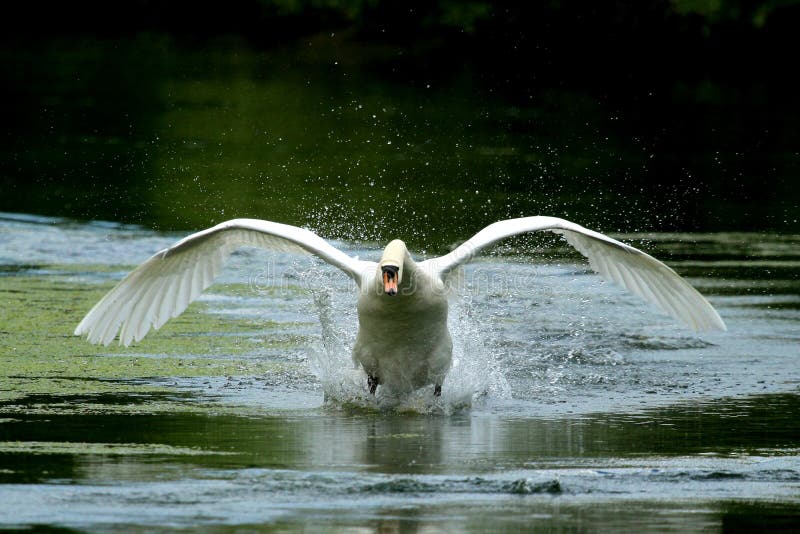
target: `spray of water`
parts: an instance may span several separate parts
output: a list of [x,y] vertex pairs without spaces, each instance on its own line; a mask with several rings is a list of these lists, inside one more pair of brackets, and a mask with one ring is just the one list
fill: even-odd
[[[380,386],[374,396],[368,393],[366,373],[352,360],[351,353],[355,339],[357,318],[352,291],[338,291],[333,287],[309,284],[322,328],[320,341],[313,344],[309,350],[309,366],[321,383],[325,396],[325,402],[330,407],[356,410],[426,414],[450,414],[467,409],[484,398],[510,397],[510,388],[499,368],[494,351],[484,344],[485,328],[472,318],[472,303],[469,297],[451,297],[449,320],[449,326],[453,339],[453,363],[443,385],[441,397],[433,396],[433,387],[424,387],[410,393],[398,394]],[[303,276],[317,276],[311,272],[306,272]]]

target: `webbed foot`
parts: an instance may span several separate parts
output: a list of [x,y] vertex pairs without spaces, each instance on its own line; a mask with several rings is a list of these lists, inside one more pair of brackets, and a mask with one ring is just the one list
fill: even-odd
[[379,378],[368,374],[368,386],[370,394],[374,395],[378,386],[380,382]]

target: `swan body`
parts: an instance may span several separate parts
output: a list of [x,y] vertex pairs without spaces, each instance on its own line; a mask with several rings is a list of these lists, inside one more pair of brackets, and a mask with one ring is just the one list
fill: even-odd
[[[368,376],[370,390],[373,394],[378,384],[384,384],[394,391],[410,391],[427,384],[434,384],[437,394],[450,366],[452,351],[452,341],[447,325],[448,301],[442,280],[420,268],[409,255],[402,241],[397,240],[388,245],[374,276],[368,273],[360,292],[358,302],[359,329],[353,351],[353,362],[361,365]],[[389,295],[381,275],[385,266],[399,264],[399,272],[404,273],[397,285],[396,295]],[[397,247],[402,255],[400,260],[387,259],[395,252],[390,247]]]
[[604,278],[627,289],[694,330],[726,330],[725,324],[708,301],[687,282],[666,265],[636,248],[568,221],[554,217],[536,216],[501,221],[491,224],[448,254],[416,263],[401,240],[387,244],[379,263],[355,259],[337,249],[309,230],[274,222],[251,219],[235,219],[193,234],[158,252],[135,269],[97,303],[75,329],[75,335],[86,335],[89,342],[108,345],[117,335],[122,346],[141,340],[151,328],[158,329],[169,319],[180,314],[219,274],[226,258],[239,246],[254,246],[285,252],[315,255],[343,271],[355,281],[359,289],[358,304],[359,328],[352,359],[366,371],[371,394],[380,384],[394,391],[408,392],[430,384],[438,395],[451,362],[452,340],[447,327],[448,306],[446,284],[454,270],[497,242],[522,233],[545,230],[560,234],[588,259],[592,268]]

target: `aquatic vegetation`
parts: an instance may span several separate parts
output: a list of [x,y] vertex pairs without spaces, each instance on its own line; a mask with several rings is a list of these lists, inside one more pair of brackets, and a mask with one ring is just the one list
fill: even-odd
[[[57,396],[82,394],[135,393],[158,393],[171,390],[164,382],[155,380],[164,377],[221,377],[262,375],[285,372],[302,364],[274,361],[260,355],[264,350],[295,347],[304,340],[280,334],[285,325],[210,313],[208,303],[194,303],[184,315],[171,321],[148,339],[127,348],[112,344],[106,347],[91,345],[71,333],[82,314],[108,290],[111,284],[91,284],[77,280],[76,273],[109,271],[107,266],[46,266],[38,269],[61,274],[45,276],[21,275],[0,277],[0,297],[3,301],[0,320],[0,405],[35,395]],[[224,288],[215,288],[219,295]]]
[[22,453],[35,455],[46,454],[98,455],[119,456],[149,455],[190,456],[223,455],[235,454],[222,451],[216,451],[204,450],[197,447],[179,447],[154,443],[117,443],[63,442],[32,442],[16,441],[14,442],[0,442],[0,454]]

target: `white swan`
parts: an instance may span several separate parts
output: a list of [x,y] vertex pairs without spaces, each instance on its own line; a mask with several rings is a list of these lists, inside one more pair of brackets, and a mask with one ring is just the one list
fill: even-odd
[[151,328],[159,329],[169,318],[177,316],[212,283],[233,250],[241,246],[253,246],[286,252],[311,253],[342,270],[354,280],[360,289],[358,303],[359,331],[353,351],[354,362],[366,371],[371,394],[380,383],[396,391],[410,391],[426,385],[434,385],[434,394],[438,395],[451,362],[452,342],[447,326],[448,304],[444,285],[450,273],[488,247],[505,238],[527,232],[547,230],[560,234],[589,260],[592,267],[606,279],[621,285],[695,330],[726,330],[725,324],[707,300],[669,267],[642,251],[606,236],[559,218],[538,216],[499,221],[488,226],[448,254],[418,263],[414,262],[401,240],[392,241],[385,249],[379,263],[357,260],[343,253],[309,230],[273,222],[250,219],[231,220],[189,236],[152,256],[128,275],[90,310],[75,330],[75,335],[88,334],[88,342],[108,344],[119,334],[119,342],[125,346],[142,339]]

